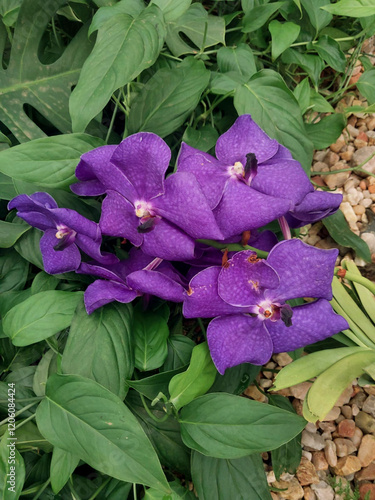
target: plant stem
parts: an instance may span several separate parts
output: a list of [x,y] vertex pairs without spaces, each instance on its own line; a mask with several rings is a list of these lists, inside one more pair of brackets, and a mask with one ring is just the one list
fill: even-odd
[[168,414],[167,414],[161,418],[160,419],[154,415],[148,407],[144,397],[140,392],[139,394],[145,410],[147,413],[155,422],[160,423],[161,423],[167,420],[169,416]]
[[17,430],[31,420],[35,418],[35,413],[34,413],[23,421],[18,424],[15,428],[15,430]]
[[48,486],[50,484],[51,480],[50,477],[42,486],[39,490],[37,494],[33,497],[33,500],[37,500]]
[[[318,41],[319,40],[315,40],[313,41],[303,42],[293,43],[290,47],[302,46],[307,45],[310,43],[312,44],[316,44]],[[335,38],[333,39],[337,42],[354,40],[357,38],[359,38],[358,34],[357,36],[347,37],[339,38]]]
[[258,257],[262,258],[266,258],[267,257],[269,252],[263,251],[248,245],[244,246],[239,243],[235,244],[226,244],[218,242],[214,240],[202,239],[198,239],[197,242],[202,243],[209,246],[220,249],[228,249],[228,251],[234,251],[251,250],[257,253]]
[[350,281],[358,283],[362,285],[372,292],[375,296],[375,283],[362,276],[349,272],[340,268],[335,268],[335,270],[334,274],[344,278]]
[[[108,144],[108,142],[110,135],[112,131],[115,118],[119,106],[119,102],[118,99],[115,103],[114,111],[113,111],[110,123],[107,134],[105,139],[105,143]],[[119,93],[120,95],[120,92]]]
[[[21,414],[26,411],[40,401],[35,401],[35,402],[28,405],[21,409],[15,413],[15,417],[19,416]],[[0,426],[7,423],[9,419],[9,417],[0,422]]]
[[94,500],[97,496],[105,487],[110,481],[113,478],[109,477],[100,485],[100,487],[92,494],[94,495],[90,496],[88,500]]

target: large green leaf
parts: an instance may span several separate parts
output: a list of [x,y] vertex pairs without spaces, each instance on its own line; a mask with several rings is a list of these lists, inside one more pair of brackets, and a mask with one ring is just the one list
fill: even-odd
[[156,132],[160,137],[164,137],[175,131],[185,120],[198,104],[202,93],[207,86],[210,78],[210,73],[205,67],[204,63],[193,58],[187,58],[179,65],[170,69],[160,69],[146,84],[132,103],[127,124],[128,130],[130,134],[142,131]]
[[[308,15],[311,23],[316,30],[317,33],[323,28],[329,24],[332,19],[332,15],[324,11],[327,10],[326,6],[330,4],[330,0],[301,0],[301,3]],[[323,6],[325,10],[321,10]]]
[[182,439],[187,446],[208,456],[230,459],[243,457],[250,454],[275,449],[293,438],[302,431],[306,423],[304,419],[287,411],[238,396],[220,393],[215,393],[202,396],[194,400],[181,410],[180,422]]
[[156,5],[163,11],[164,17],[167,22],[172,21],[180,17],[187,11],[191,4],[193,0],[152,0],[151,3]]
[[168,355],[166,360],[163,366],[163,371],[168,371],[180,368],[188,364],[190,360],[193,348],[194,348],[195,344],[190,338],[179,334],[169,336],[167,344],[168,346]]
[[296,24],[291,22],[281,23],[277,20],[273,20],[269,25],[269,30],[271,34],[272,40],[272,59],[274,60],[281,55],[284,51],[290,47],[292,43],[296,40],[300,32],[300,26]]
[[341,16],[345,16],[358,18],[371,16],[375,14],[375,5],[373,0],[341,0],[336,3],[329,5],[329,4],[324,6],[323,9],[329,12],[329,13]]
[[362,75],[357,82],[358,89],[361,93],[367,100],[370,105],[375,103],[375,68],[365,71]]
[[145,500],[196,500],[194,493],[181,485],[178,481],[174,481],[168,484],[172,490],[172,493],[166,497],[163,493],[153,488],[147,489],[143,498]]
[[346,126],[347,121],[345,115],[340,113],[335,113],[324,117],[318,122],[314,124],[309,123],[305,123],[305,127],[307,132],[308,137],[312,140],[315,149],[323,149],[328,147],[336,141]]
[[37,396],[45,396],[45,387],[49,376],[57,371],[57,356],[55,352],[51,349],[44,354],[37,367],[35,373],[33,380],[33,390]]
[[154,487],[168,493],[169,488],[155,451],[136,418],[117,396],[92,380],[78,376],[54,375],[48,380],[46,391],[46,397],[38,407],[36,416],[38,426],[43,435],[55,446],[75,454],[92,467],[103,473],[120,480],[144,484]]
[[68,327],[70,325],[73,315],[78,303],[82,297],[82,292],[69,292],[50,290],[33,295],[21,303],[12,308],[6,315],[3,320],[3,329],[5,334],[12,339],[13,344],[19,346],[26,346],[49,337]]
[[238,46],[220,48],[217,54],[217,63],[221,73],[235,72],[247,79],[257,72],[255,58],[252,51],[248,45],[241,42]]
[[13,436],[14,432],[13,430],[11,435],[6,431],[0,441],[0,496],[1,500],[16,500],[18,499],[23,488],[23,484],[25,479],[25,468],[24,461],[22,457],[15,447],[17,442],[15,437]]
[[95,47],[83,66],[78,83],[71,96],[70,103],[70,110],[74,131],[83,132],[89,123],[106,105],[114,91],[136,78],[142,71],[154,63],[163,45],[165,32],[163,17],[161,10],[155,6],[149,6],[135,19],[127,14],[120,14],[107,20],[99,29]]
[[101,139],[85,134],[67,134],[43,138],[19,145],[0,152],[0,172],[12,177],[13,179],[35,183],[42,187],[53,188],[68,188],[68,185],[76,181],[74,174],[75,169],[82,154],[104,144]]
[[199,452],[193,451],[192,456],[192,478],[200,500],[226,500],[230,499],[243,500],[271,500],[271,498],[261,457],[257,454],[236,459],[229,460],[221,459],[205,456]]
[[[62,373],[80,375],[94,380],[108,389],[124,400],[127,390],[125,380],[131,377],[134,369],[134,357],[131,332],[132,309],[130,305],[114,303],[104,306],[88,315],[82,302],[78,307],[73,317],[68,339],[62,359]],[[81,352],[86,354],[82,358],[76,354]]]
[[0,293],[11,291],[21,290],[24,286],[27,279],[29,264],[16,252],[12,249],[8,250],[0,250]]
[[187,366],[174,370],[162,372],[137,380],[127,380],[127,385],[146,397],[150,400],[153,401],[158,395],[161,391],[165,395],[169,394],[168,390],[168,386],[171,379],[177,374],[182,372]]
[[257,30],[263,26],[268,20],[278,9],[282,7],[283,2],[274,2],[256,6],[256,7],[247,12],[243,20],[243,26],[242,31],[246,33],[252,32]]
[[89,35],[100,28],[107,20],[112,18],[120,14],[127,14],[135,18],[140,14],[145,7],[143,0],[122,0],[111,6],[104,6],[99,9],[95,14],[92,20],[89,31]]
[[290,64],[295,64],[303,69],[308,74],[317,90],[319,85],[321,72],[323,71],[324,67],[324,63],[322,59],[318,55],[306,54],[298,51],[294,49],[288,48],[282,55],[282,62]]
[[80,459],[76,456],[69,452],[57,447],[54,447],[52,456],[51,465],[51,484],[53,492],[56,494],[63,488],[78,465]]
[[29,230],[30,226],[23,224],[11,223],[3,221],[0,221],[0,248],[9,248],[14,245],[14,244],[22,234]]
[[313,150],[313,146],[305,131],[300,109],[296,99],[287,87],[281,76],[272,70],[262,70],[253,76],[248,83],[237,88],[234,99],[234,104],[238,114],[251,114],[256,123],[269,135],[291,150],[294,158],[300,162],[306,171],[310,172]]
[[320,37],[316,44],[313,45],[314,50],[316,50],[322,59],[331,67],[335,70],[339,72],[344,72],[346,67],[347,61],[345,56],[343,52],[340,47],[339,43],[328,35],[324,35]]
[[73,39],[61,57],[52,64],[43,64],[39,58],[40,41],[47,25],[58,9],[65,4],[66,0],[23,0],[15,30],[9,64],[6,69],[0,68],[0,119],[12,132],[21,143],[45,136],[44,132],[28,117],[24,109],[25,104],[33,106],[58,129],[65,134],[71,131],[71,123],[68,110],[68,102],[72,87],[77,83],[82,65],[90,52],[92,46],[87,37],[87,29],[83,28]]

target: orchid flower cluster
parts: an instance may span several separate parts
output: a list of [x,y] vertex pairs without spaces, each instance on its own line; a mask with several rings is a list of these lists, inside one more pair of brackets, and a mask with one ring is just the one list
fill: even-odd
[[[274,352],[289,351],[326,338],[348,327],[346,321],[332,310],[329,301],[332,297],[331,283],[338,250],[322,250],[310,246],[297,239],[287,239],[279,243],[275,235],[269,231],[257,231],[277,218],[286,238],[290,227],[297,228],[316,221],[335,212],[342,201],[341,195],[315,191],[303,169],[286,148],[271,138],[247,115],[242,115],[216,142],[216,158],[183,143],[177,162],[177,172],[165,177],[172,155],[167,143],[153,133],[138,133],[128,137],[119,144],[102,146],[83,155],[76,169],[77,183],[70,187],[79,196],[104,196],[99,224],[87,219],[73,210],[58,207],[54,199],[46,193],[16,196],[9,204],[9,209],[17,208],[17,215],[33,226],[43,231],[40,246],[46,273],[57,274],[73,271],[98,278],[85,291],[85,305],[88,313],[112,301],[127,303],[142,295],[154,295],[166,300],[183,303],[184,317],[214,318],[207,328],[207,338],[213,360],[220,373],[233,366],[246,362],[261,365],[267,362]],[[247,243],[269,253],[267,259],[260,259],[255,251],[247,250],[229,253],[229,258],[222,263],[222,252],[196,240],[215,240],[224,244],[243,242]],[[126,260],[119,260],[114,254],[101,251],[102,235],[124,238],[133,245]],[[318,299],[292,308],[286,301],[303,297]],[[190,264],[189,272],[180,274],[178,262]],[[81,251],[89,257],[82,259]]]

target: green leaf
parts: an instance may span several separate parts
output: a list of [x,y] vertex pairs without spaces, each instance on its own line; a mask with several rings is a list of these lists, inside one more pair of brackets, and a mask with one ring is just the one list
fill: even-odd
[[92,380],[78,376],[54,375],[48,381],[46,391],[46,397],[38,407],[36,415],[38,427],[42,433],[52,444],[77,456],[92,467],[105,474],[123,481],[133,482],[154,487],[169,494],[169,488],[157,456],[151,444],[137,420],[131,412],[117,396]]
[[341,210],[339,210],[334,214],[323,219],[323,223],[331,236],[338,244],[354,249],[358,256],[368,262],[371,262],[371,255],[367,243],[351,231]]
[[219,393],[207,394],[196,399],[181,410],[180,422],[182,439],[187,446],[199,452],[213,457],[230,459],[243,457],[247,455],[275,449],[287,442],[303,430],[306,423],[304,419],[287,411],[237,396]]
[[76,456],[69,452],[57,447],[54,447],[52,455],[50,476],[51,478],[51,485],[52,489],[55,494],[59,493],[62,488],[63,488],[78,465],[80,459]]
[[24,142],[46,136],[44,132],[28,117],[25,111],[25,105],[30,105],[59,130],[64,133],[71,132],[71,123],[68,108],[68,102],[72,87],[76,84],[83,63],[90,52],[92,46],[87,37],[87,27],[82,28],[71,41],[61,57],[51,64],[44,64],[39,59],[40,41],[45,30],[58,9],[65,4],[66,0],[49,0],[46,4],[45,0],[23,0],[14,34],[9,64],[6,69],[0,67],[0,119],[12,132],[20,142]]
[[375,6],[373,0],[341,0],[336,3],[330,5],[326,5],[322,8],[328,12],[335,15],[352,17],[359,18],[375,15]]
[[95,137],[85,134],[68,134],[66,135],[58,135],[35,140],[0,152],[0,171],[5,174],[15,179],[35,183],[42,187],[59,188],[68,188],[70,184],[76,181],[74,173],[77,165],[82,154],[104,144],[103,141]]
[[227,369],[223,375],[217,373],[214,384],[210,388],[209,392],[226,392],[232,394],[238,395],[242,394],[247,387],[254,381],[260,371],[261,367],[245,363],[243,364]]
[[167,22],[173,21],[180,17],[187,11],[191,4],[193,0],[152,0],[151,3],[156,5],[163,11],[164,17]]
[[274,60],[278,58],[286,49],[290,47],[293,42],[297,39],[300,32],[300,26],[292,22],[281,23],[277,20],[273,20],[269,25],[269,30],[271,34],[272,40],[272,59]]
[[1,296],[0,309],[0,316],[4,316],[11,308],[18,304],[22,302],[31,296],[31,288],[19,291],[11,291],[3,292]]
[[186,129],[182,138],[182,141],[186,142],[189,145],[201,151],[206,152],[215,146],[219,135],[216,129],[209,125],[205,125],[199,129],[194,129],[189,126]]
[[147,489],[143,498],[145,500],[196,500],[195,494],[184,487],[177,481],[174,481],[168,484],[172,490],[171,494],[167,496],[160,492],[154,489]]
[[148,377],[143,378],[139,380],[127,380],[127,384],[132,388],[152,401],[157,397],[160,392],[168,396],[168,386],[171,379],[177,374],[182,372],[187,366],[184,367],[181,367],[175,370],[167,371],[155,374]]
[[212,361],[208,347],[207,341],[198,345],[193,349],[189,368],[184,372],[173,377],[169,384],[170,401],[177,410],[189,403],[197,397],[206,393],[215,381],[217,371],[215,366]]
[[217,63],[221,73],[235,72],[248,79],[257,72],[255,58],[252,51],[248,45],[241,42],[238,46],[220,48],[217,54]]
[[210,89],[211,93],[221,95],[225,95],[233,93],[236,89],[238,87],[246,82],[246,78],[242,76],[236,72],[230,72],[222,74],[215,72],[211,72],[211,76]]
[[307,405],[309,410],[314,416],[315,420],[323,420],[333,407],[343,391],[347,388],[350,383],[364,373],[365,367],[371,364],[375,361],[375,353],[372,349],[365,352],[357,352],[338,361],[317,377],[307,395]]
[[57,371],[57,357],[53,350],[50,349],[44,354],[37,367],[35,373],[33,380],[33,390],[36,396],[45,396],[45,388],[47,381],[48,377]]
[[242,31],[245,33],[249,33],[257,30],[262,27],[275,12],[283,6],[283,2],[275,2],[257,6],[252,9],[246,13],[243,19],[243,24]]
[[14,291],[21,290],[24,286],[26,282],[28,274],[28,269],[29,265],[18,253],[13,250],[0,250],[0,293],[8,291]]
[[315,55],[307,54],[299,52],[297,50],[289,48],[282,55],[282,62],[289,64],[295,64],[301,67],[309,76],[314,84],[315,88],[318,88],[321,73],[324,68],[324,64],[322,60],[319,56]]
[[[62,373],[80,375],[94,380],[124,400],[127,390],[125,380],[132,376],[134,368],[134,358],[131,327],[132,317],[132,309],[130,305],[126,304],[113,303],[100,308],[88,315],[82,301],[77,308],[72,320],[68,340],[62,358]],[[76,356],[79,352],[85,353],[84,357]]]
[[25,468],[24,461],[22,457],[15,447],[16,443],[16,438],[12,438],[7,430],[1,439],[0,444],[0,477],[4,478],[0,480],[0,498],[3,500],[17,500],[19,497],[23,488],[25,477]]
[[163,45],[165,35],[162,11],[154,5],[144,9],[136,19],[127,14],[119,14],[107,20],[99,29],[94,49],[84,64],[77,85],[72,93],[70,100],[70,110],[74,131],[83,132],[89,123],[106,105],[114,91],[136,78],[142,71],[154,63]]
[[5,26],[13,27],[17,19],[21,4],[22,4],[22,0],[2,0],[0,7],[0,15]]
[[326,12],[327,8],[326,7],[330,2],[330,0],[301,0],[302,5],[306,11],[309,17],[311,23],[316,30],[317,33],[331,22],[332,18],[332,15]]
[[168,351],[167,344],[167,339],[169,335],[169,330],[166,320],[161,316],[154,312],[142,310],[142,304],[134,309],[134,319],[132,333],[134,343],[135,363],[135,367],[142,371],[149,371],[160,367],[164,362],[167,356]]
[[257,454],[246,456],[242,458],[228,460],[205,456],[193,450],[192,455],[192,479],[200,500],[227,500],[231,498],[238,500],[271,500],[271,498],[261,457]]
[[[202,49],[221,43],[224,44],[225,28],[225,21],[222,17],[209,15],[201,3],[193,3],[186,13],[177,19],[168,23],[167,28],[167,35],[166,42],[168,47],[173,54],[178,57],[184,54],[193,54],[197,53],[197,48]],[[192,42],[192,46],[186,42],[186,36]],[[183,39],[181,33],[185,36]]]
[[0,248],[9,248],[14,245],[14,244],[22,234],[29,230],[30,226],[23,224],[11,223],[3,221],[0,221]]
[[193,348],[195,347],[195,343],[189,338],[183,335],[178,334],[172,335],[168,338],[168,355],[166,360],[163,366],[163,371],[168,371],[180,368],[188,364],[190,360]]
[[120,14],[127,14],[135,18],[144,10],[145,6],[143,0],[122,0],[114,5],[101,7],[95,14],[92,20],[89,31],[89,35],[96,31],[107,22],[107,20],[112,18]]
[[164,137],[175,131],[185,120],[196,107],[199,102],[202,93],[209,83],[210,74],[203,62],[192,58],[187,58],[179,65],[170,69],[160,69],[146,84],[132,103],[127,123],[129,134],[141,131],[147,131],[157,133],[160,137]]
[[40,292],[50,290],[55,290],[60,282],[60,280],[54,276],[46,273],[42,271],[38,273],[35,277],[31,286],[31,292],[33,295]]
[[347,122],[345,115],[340,113],[336,113],[331,115],[323,117],[320,121],[314,124],[309,123],[305,123],[305,126],[307,134],[312,141],[315,149],[323,149],[328,147],[332,144],[336,142],[341,133],[346,126]]
[[40,240],[43,233],[39,230],[35,228],[30,228],[26,233],[21,236],[14,246],[15,250],[27,261],[40,268],[40,269],[44,269],[42,256],[40,248]]
[[313,110],[318,112],[327,113],[334,113],[335,111],[333,107],[331,105],[322,95],[311,88],[310,91],[310,99],[309,103],[310,103],[309,107]]
[[300,162],[306,171],[310,172],[313,150],[313,146],[305,131],[300,109],[298,103],[280,75],[272,70],[262,70],[254,75],[247,84],[243,85],[235,90],[234,105],[238,114],[251,114],[256,123],[270,136],[278,141],[290,150],[294,158]]
[[360,92],[367,100],[370,105],[375,104],[375,68],[373,68],[364,72],[357,82],[357,87]]
[[[34,451],[38,449],[48,453],[52,452],[52,445],[43,437],[39,431],[37,426],[31,421],[22,425],[17,431],[17,447],[20,452],[30,451]],[[22,417],[27,416],[27,414],[23,412]],[[32,415],[35,411],[35,406],[32,410]]]
[[346,58],[343,52],[340,47],[339,43],[328,35],[324,35],[319,38],[316,44],[313,45],[314,50],[316,50],[322,59],[331,67],[335,70],[339,72],[344,72],[347,64]]
[[[375,298],[373,294],[367,288],[360,284],[356,282],[351,282],[355,289],[358,294],[361,304],[372,321],[375,325],[375,307],[374,309],[375,302]],[[361,273],[356,265],[353,261],[349,260],[345,260],[343,264],[347,270],[356,275],[361,276]]]
[[299,105],[303,116],[309,107],[310,103],[310,89],[309,79],[308,78],[304,78],[295,88],[293,92],[294,96],[298,102]]
[[5,334],[12,339],[13,344],[19,346],[26,346],[50,337],[69,326],[78,303],[82,297],[83,292],[67,292],[54,290],[42,292],[33,295],[21,303],[12,308],[6,315],[3,320],[3,329]]

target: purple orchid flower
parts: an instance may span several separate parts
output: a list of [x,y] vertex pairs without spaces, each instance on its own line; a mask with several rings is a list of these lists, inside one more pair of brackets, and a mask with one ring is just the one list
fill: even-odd
[[202,238],[222,239],[223,238],[203,192],[193,174],[185,172],[173,174],[164,179],[171,155],[170,149],[162,139],[153,133],[137,133],[123,140],[119,146],[104,146],[83,155],[76,171],[77,178],[83,182],[71,187],[76,194],[91,195],[106,194],[102,207],[102,216],[99,224],[103,234],[124,237],[149,255],[169,260],[183,260],[195,258],[195,239]]
[[[254,251],[245,251],[236,253],[225,267],[210,267],[197,274],[191,281],[184,300],[183,313],[185,317],[216,317],[210,323],[207,330],[207,338],[212,358],[219,372],[223,374],[227,368],[246,362],[262,365],[270,359],[273,353],[290,351],[324,339],[349,327],[346,320],[334,312],[329,302],[332,298],[331,285],[336,258],[338,254],[337,250],[321,250],[294,239],[279,243],[270,252],[267,260],[259,259]],[[291,308],[285,301],[300,297],[311,297],[319,300]]]
[[90,257],[103,264],[112,264],[119,261],[113,254],[101,253],[100,249],[101,243],[101,233],[98,224],[85,218],[74,210],[58,207],[55,201],[48,193],[38,192],[29,196],[24,194],[17,196],[9,202],[8,209],[17,209],[17,215],[32,226],[42,230],[44,234],[40,241],[40,245],[45,271],[50,274],[58,274],[76,270],[81,262],[80,249]]
[[145,294],[157,296],[165,300],[182,303],[185,290],[185,282],[181,276],[170,263],[157,258],[153,258],[145,254],[139,249],[132,248],[129,253],[129,258],[112,265],[101,265],[97,263],[82,263],[77,272],[102,278],[95,281],[86,289],[84,296],[85,305],[88,315],[100,307],[111,302],[116,301],[123,303],[129,303],[137,297]]
[[286,219],[290,227],[295,228],[301,227],[308,224],[313,223],[333,214],[338,210],[343,198],[342,194],[336,193],[331,193],[323,191],[314,191],[306,195],[302,202],[297,205],[286,215]]

